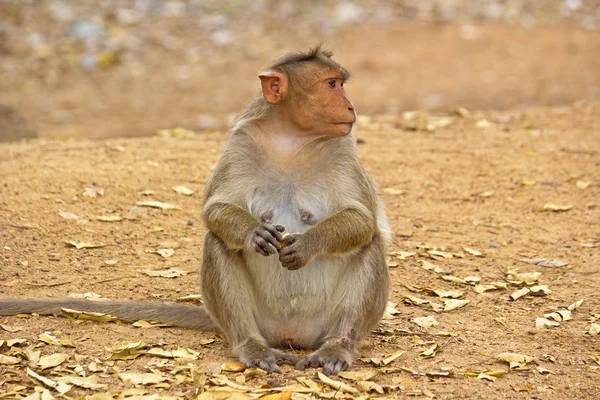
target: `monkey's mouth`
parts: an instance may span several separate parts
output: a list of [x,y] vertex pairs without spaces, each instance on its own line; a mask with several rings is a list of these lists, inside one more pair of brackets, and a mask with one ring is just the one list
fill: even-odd
[[337,123],[331,123],[331,124],[339,126],[342,130],[346,134],[350,132],[353,126],[354,122],[339,122]]

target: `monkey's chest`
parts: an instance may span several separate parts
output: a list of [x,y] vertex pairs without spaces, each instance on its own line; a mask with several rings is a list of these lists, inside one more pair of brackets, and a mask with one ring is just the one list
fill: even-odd
[[250,201],[250,212],[265,223],[276,225],[281,225],[286,228],[286,232],[299,233],[303,232],[319,221],[328,216],[329,212],[326,204],[327,192],[313,190],[299,186],[292,181],[288,181],[275,185],[271,185],[257,189],[252,195]]

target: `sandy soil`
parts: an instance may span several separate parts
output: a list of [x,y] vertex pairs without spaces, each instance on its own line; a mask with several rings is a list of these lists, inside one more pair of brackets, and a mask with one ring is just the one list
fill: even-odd
[[[442,25],[435,27],[360,27],[337,34],[330,42],[338,51],[338,58],[354,75],[347,89],[363,116],[357,129],[361,161],[383,188],[395,237],[390,249],[391,299],[400,313],[382,322],[361,350],[353,371],[380,370],[374,381],[386,388],[383,397],[400,398],[410,395],[448,399],[600,399],[600,337],[586,333],[600,316],[600,101],[599,34],[573,28],[554,29],[482,26],[476,28]],[[161,53],[148,54],[148,70],[161,72],[134,78],[124,65],[91,74],[68,70],[54,83],[51,64],[38,66],[38,74],[15,75],[0,94],[0,103],[19,112],[0,108],[0,129],[22,129],[9,138],[32,137],[32,124],[38,128],[40,139],[0,144],[0,292],[2,296],[63,296],[93,292],[107,298],[170,301],[198,292],[198,273],[205,230],[199,217],[204,187],[228,137],[223,128],[185,137],[158,137],[154,131],[179,125],[197,129],[199,116],[213,116],[222,128],[229,113],[235,111],[257,91],[255,74],[284,50],[307,47],[306,40],[284,41],[267,44],[265,53],[248,51],[242,63],[231,63],[231,53],[197,63],[188,82],[176,81],[177,59]],[[232,357],[227,344],[219,334],[170,328],[139,329],[127,324],[70,321],[61,317],[0,318],[0,355],[17,356],[17,364],[6,364],[0,356],[0,394],[18,390],[25,396],[41,384],[26,375],[26,366],[51,378],[72,374],[78,365],[85,374],[97,375],[110,393],[122,393],[128,386],[117,377],[118,372],[156,372],[173,377],[173,369],[181,365],[187,380],[162,388],[147,386],[147,392],[190,398],[196,393],[185,365],[206,366],[212,371]],[[166,360],[144,355],[132,361],[107,361],[111,348],[125,341],[141,341],[168,349],[186,346],[201,353],[202,360]],[[460,290],[471,303],[458,310],[436,313],[429,304],[418,306],[404,303],[409,294],[439,304],[443,299],[414,289]],[[512,300],[509,295],[522,286],[506,272],[541,272],[536,284],[547,285],[552,293]],[[244,386],[295,385],[299,376],[314,379],[315,370],[299,372],[286,365],[281,376],[246,378]],[[473,285],[442,280],[426,261],[457,277],[479,277],[482,283],[503,282],[508,288],[478,294]],[[583,299],[583,304],[555,329],[536,329],[534,320]],[[64,352],[72,357],[58,367],[44,370],[23,356],[27,347],[47,355]],[[535,357],[525,370],[512,370],[495,356],[506,351]],[[132,209],[138,201],[157,200],[180,206],[182,210]],[[364,360],[398,351],[406,351],[384,369]],[[176,278],[149,277],[142,271],[173,268],[188,272]],[[400,112],[425,106],[449,111],[444,114],[420,114],[406,120]],[[76,346],[47,345],[37,339],[47,330]],[[547,267],[524,263],[521,258],[561,259],[567,266]],[[462,374],[498,370],[509,372],[492,382]],[[433,314],[440,325],[424,330],[411,320]],[[461,104],[472,111],[461,118],[448,112]],[[195,191],[190,197],[175,192],[172,188],[181,184]],[[96,244],[104,247],[76,249],[68,241]],[[77,398],[97,391],[77,388],[67,396]],[[25,345],[9,347],[2,340],[27,338]],[[420,355],[434,344],[440,345],[436,355],[428,358]],[[564,207],[565,211],[539,212],[547,204]],[[125,219],[107,223],[96,217],[119,215]],[[240,373],[225,373],[231,382],[244,382]],[[323,386],[317,395],[329,398],[337,393]],[[165,248],[175,249],[167,259],[155,251]],[[450,377],[434,373],[450,368]],[[98,370],[89,367],[97,359]]]
[[[582,102],[572,106],[471,114],[433,132],[415,129],[414,121],[375,118],[358,126],[361,159],[383,188],[401,189],[401,194],[387,195],[387,206],[396,235],[390,252],[416,252],[390,269],[392,284],[390,300],[398,304],[399,314],[383,323],[361,351],[361,357],[376,357],[399,350],[407,352],[388,366],[412,368],[413,373],[397,370],[379,375],[374,381],[385,384],[400,383],[406,389],[390,393],[390,397],[422,390],[442,398],[589,399],[599,396],[598,374],[599,338],[585,333],[594,314],[598,317],[600,192],[599,153],[600,103]],[[158,137],[91,141],[74,139],[61,141],[40,139],[22,143],[2,144],[0,203],[1,262],[0,287],[4,296],[64,296],[73,293],[95,292],[109,298],[160,300],[176,300],[181,296],[198,292],[198,266],[202,254],[201,193],[226,139],[226,133],[206,133],[187,138]],[[53,317],[9,318],[0,319],[9,327],[23,328],[16,332],[1,332],[2,339],[25,338],[44,355],[62,351],[74,356],[51,376],[111,355],[104,347],[127,341],[143,341],[172,348],[185,345],[202,353],[203,360],[191,364],[220,363],[230,359],[229,347],[219,335],[170,328],[141,330],[126,324],[77,323]],[[542,273],[538,283],[550,286],[552,293],[544,297],[526,297],[513,301],[508,297],[517,287],[477,294],[472,286],[441,280],[435,272],[424,269],[421,261],[428,261],[460,277],[479,276],[482,283],[506,282],[506,269]],[[435,297],[409,291],[405,285],[462,291],[471,304],[462,309],[436,314],[429,306],[403,305],[403,296],[412,295],[439,302]],[[463,371],[509,370],[495,355],[510,351],[535,357],[529,370],[512,372],[491,382],[461,375]],[[95,218],[100,215],[126,215],[137,201],[153,199],[180,205],[181,211],[148,210],[133,220],[106,223]],[[552,329],[535,329],[534,320],[583,298],[583,302],[571,319]],[[9,392],[17,383],[32,387],[33,381],[25,377],[25,361],[15,365],[1,365],[0,387]],[[144,355],[134,361],[117,361],[115,366],[124,371],[147,371],[156,359]],[[74,349],[43,344],[36,339],[45,331],[52,331],[76,345]],[[147,268],[159,270],[175,267],[189,274],[173,279],[151,277],[140,272]],[[541,267],[518,261],[526,257],[561,259],[569,264],[562,267]],[[115,393],[124,389],[112,366],[99,377]],[[311,376],[315,371],[298,372],[286,366],[282,375],[275,378],[282,383],[293,383],[298,376]],[[415,317],[434,315],[440,325],[425,331],[410,321]],[[147,391],[190,396],[194,389],[187,382],[168,389]],[[420,375],[444,367],[452,368],[454,376],[432,378]],[[435,260],[426,251],[433,248],[456,254],[454,258]],[[67,240],[106,245],[95,249],[77,249],[66,244]],[[573,207],[565,212],[537,212],[547,203]],[[420,359],[420,354],[436,342],[441,349],[433,358]],[[195,191],[191,197],[178,194],[171,187],[182,184]],[[155,252],[164,246],[176,249],[166,260]],[[92,198],[83,194],[87,188],[103,189],[104,194]],[[246,384],[256,388],[272,377],[250,379]],[[353,369],[362,370],[376,367],[359,360]],[[75,213],[79,220],[67,220],[60,213]],[[483,256],[470,255],[463,247],[479,250]],[[143,190],[154,190],[154,196],[140,196]],[[200,345],[207,338],[217,339],[212,344]],[[549,369],[551,374],[538,372],[537,367]],[[451,336],[438,335],[439,331],[451,332]],[[483,118],[492,126],[481,127]]]

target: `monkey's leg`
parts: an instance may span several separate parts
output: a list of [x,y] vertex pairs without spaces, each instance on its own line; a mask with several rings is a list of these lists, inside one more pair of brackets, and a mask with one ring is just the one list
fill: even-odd
[[255,319],[258,308],[253,287],[253,283],[241,252],[228,249],[222,240],[210,232],[205,236],[201,274],[201,286],[203,301],[206,308],[225,334],[232,347],[233,354],[243,363],[250,367],[257,367],[270,372],[280,372],[277,363],[286,362],[294,364],[298,361],[296,357],[282,351],[270,348],[261,334]]
[[307,367],[323,367],[323,372],[328,375],[333,375],[350,367],[357,353],[357,346],[360,340],[367,335],[377,324],[385,310],[388,296],[389,277],[380,238],[376,238],[364,251],[352,258],[351,264],[347,266],[348,270],[343,276],[342,280],[336,283],[337,289],[332,299],[334,307],[331,314],[330,325],[322,344],[318,349],[296,364],[297,369],[303,370]]

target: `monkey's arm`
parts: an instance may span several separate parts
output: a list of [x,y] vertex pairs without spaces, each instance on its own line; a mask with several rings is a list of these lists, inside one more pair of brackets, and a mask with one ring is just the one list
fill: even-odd
[[208,229],[220,238],[229,248],[236,249],[241,249],[248,245],[252,235],[261,225],[260,220],[240,206],[219,202],[206,204],[202,216]]
[[318,223],[304,233],[307,244],[315,250],[315,255],[336,254],[343,254],[364,246],[370,243],[376,231],[375,219],[373,215],[359,206],[342,209],[334,214]]

